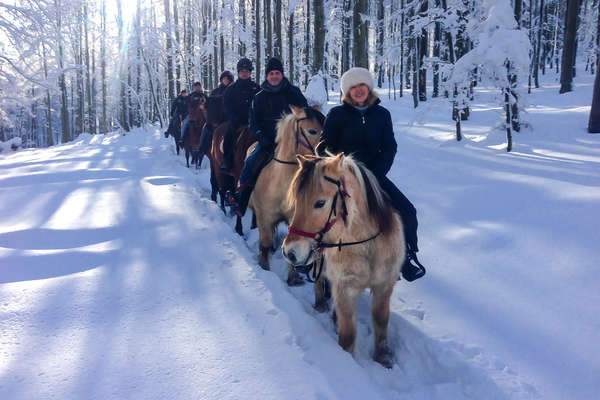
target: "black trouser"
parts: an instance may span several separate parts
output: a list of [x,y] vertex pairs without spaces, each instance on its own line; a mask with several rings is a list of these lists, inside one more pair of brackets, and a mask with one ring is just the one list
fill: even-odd
[[394,208],[398,211],[402,219],[405,237],[406,242],[410,249],[416,252],[418,251],[418,245],[417,230],[418,226],[417,215],[415,207],[397,187],[391,180],[384,176],[378,176],[377,178],[381,187],[388,195]]

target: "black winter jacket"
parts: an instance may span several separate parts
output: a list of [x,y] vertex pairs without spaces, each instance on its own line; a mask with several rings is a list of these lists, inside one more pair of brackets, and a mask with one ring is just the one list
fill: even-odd
[[285,114],[291,112],[290,105],[301,107],[307,107],[307,100],[301,92],[299,88],[290,84],[286,77],[282,81],[278,88],[274,89],[265,81],[261,86],[262,90],[257,93],[252,104],[252,108],[250,118],[250,128],[256,138],[263,147],[271,147],[275,145],[276,131],[276,122]]
[[380,177],[385,176],[391,167],[397,150],[397,145],[394,135],[391,116],[388,110],[379,105],[380,101],[378,98],[363,114],[357,109],[351,105],[346,103],[331,109],[326,118],[322,136],[323,146],[335,154],[342,152],[346,154],[351,154],[358,160],[365,164],[375,175]]
[[249,122],[249,115],[252,102],[254,96],[260,89],[258,85],[250,79],[239,79],[228,86],[224,93],[224,105],[225,115],[228,121],[232,121],[237,125],[247,125]]
[[219,84],[219,86],[211,91],[210,96],[224,96],[224,94],[226,90],[228,87],[223,84]]
[[185,119],[187,115],[188,109],[188,100],[187,96],[180,96],[182,95],[179,96],[173,100],[171,108],[171,116],[172,118],[180,115],[181,119]]

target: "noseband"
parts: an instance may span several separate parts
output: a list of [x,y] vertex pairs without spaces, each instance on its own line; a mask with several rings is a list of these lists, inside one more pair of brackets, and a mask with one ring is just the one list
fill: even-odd
[[[311,246],[311,251],[307,257],[307,261],[314,252],[321,258],[318,270],[315,262],[305,271],[308,281],[311,282],[317,281],[322,272],[324,259],[322,255],[324,248],[337,248],[340,253],[342,247],[356,245],[365,243],[374,239],[381,233],[380,231],[367,239],[353,242],[342,242],[340,238],[339,243],[328,243],[323,241],[324,236],[333,226],[339,219],[336,211],[338,198],[340,199],[342,206],[340,216],[346,226],[347,222],[348,211],[345,200],[346,197],[351,198],[346,190],[345,183],[343,176],[338,180],[325,175],[324,177],[327,181],[337,186],[337,190],[333,198],[328,218],[323,228],[319,231],[314,233],[303,231],[289,225],[288,233],[294,234],[311,239],[315,240],[316,244]],[[313,271],[312,280],[309,274]]]

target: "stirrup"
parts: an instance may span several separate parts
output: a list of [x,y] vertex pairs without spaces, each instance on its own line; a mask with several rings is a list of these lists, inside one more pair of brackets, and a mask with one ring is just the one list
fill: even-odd
[[238,207],[238,202],[237,198],[236,193],[231,191],[227,191],[225,197],[225,205],[229,207]]
[[401,273],[403,278],[409,282],[411,282],[422,277],[426,274],[426,270],[424,266],[420,263],[416,255],[413,251],[408,251],[406,257],[404,264],[403,264]]

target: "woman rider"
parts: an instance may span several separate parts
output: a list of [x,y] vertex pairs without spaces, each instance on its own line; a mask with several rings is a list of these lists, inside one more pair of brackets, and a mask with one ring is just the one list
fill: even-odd
[[351,154],[373,172],[383,190],[388,194],[392,204],[402,217],[407,248],[407,258],[402,268],[402,275],[407,281],[412,281],[421,277],[425,274],[425,269],[419,262],[415,254],[418,250],[417,239],[417,228],[418,224],[415,207],[386,176],[392,165],[397,148],[393,130],[391,116],[388,110],[380,105],[380,101],[376,93],[373,89],[374,84],[372,76],[368,70],[363,68],[352,68],[343,75],[341,80],[342,98],[342,105],[332,108],[328,114],[323,129],[321,150],[327,149],[335,154],[342,152],[346,154]]

